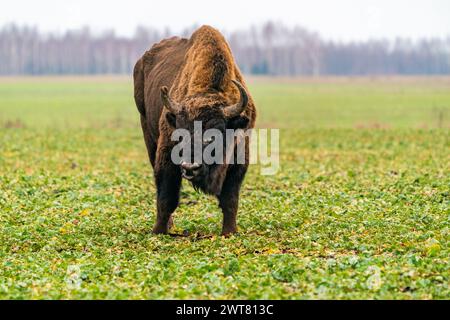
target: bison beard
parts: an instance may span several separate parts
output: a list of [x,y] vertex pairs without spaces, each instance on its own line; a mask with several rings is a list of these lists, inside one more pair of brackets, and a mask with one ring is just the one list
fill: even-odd
[[[178,206],[182,179],[182,171],[187,169],[171,162],[171,151],[175,144],[170,138],[174,129],[181,128],[192,131],[194,121],[201,121],[205,129],[215,128],[224,132],[226,128],[247,129],[254,127],[256,112],[254,104],[232,55],[229,47],[223,36],[212,27],[202,26],[188,39],[173,37],[156,44],[139,59],[134,68],[134,95],[136,104],[140,114],[141,124],[150,162],[153,168],[157,190],[157,217],[153,230],[156,234],[167,233],[171,223],[171,215]],[[237,231],[236,220],[240,188],[248,167],[248,142],[245,147],[246,164],[224,164],[202,165],[199,170],[200,174],[190,181],[194,187],[217,197],[223,213],[223,223],[222,234],[227,235]]]

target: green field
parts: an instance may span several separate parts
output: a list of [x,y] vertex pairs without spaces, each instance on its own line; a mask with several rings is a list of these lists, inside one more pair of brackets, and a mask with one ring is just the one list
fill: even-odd
[[249,79],[250,88],[259,109],[258,127],[280,128],[280,172],[273,176],[261,176],[258,166],[251,166],[242,193],[238,218],[239,234],[228,238],[220,237],[221,213],[214,199],[199,193],[184,182],[181,205],[174,214],[175,233],[190,232],[188,237],[155,236],[150,233],[155,216],[155,188],[132,96],[131,79],[119,77],[0,78],[0,299],[103,299],[209,299],[448,299],[450,295],[449,249],[450,189],[450,78],[381,78]]

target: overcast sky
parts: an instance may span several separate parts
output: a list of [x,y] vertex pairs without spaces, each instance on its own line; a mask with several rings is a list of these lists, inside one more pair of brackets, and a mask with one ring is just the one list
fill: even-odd
[[326,38],[338,40],[354,40],[378,37],[392,38],[398,36],[403,36],[415,38],[436,36],[441,37],[450,35],[450,0],[444,0],[299,0],[261,0],[257,1],[243,0],[183,0],[129,0],[125,1],[101,0],[4,0],[0,12],[0,26],[12,22],[19,24],[36,26],[42,31],[61,32],[86,25],[99,32],[106,29],[115,29],[119,35],[132,35],[137,25],[151,26],[160,28],[168,26],[175,33],[184,27],[196,24],[210,24],[222,30],[230,31],[243,28],[269,20],[284,22],[288,26],[299,25],[318,32]]

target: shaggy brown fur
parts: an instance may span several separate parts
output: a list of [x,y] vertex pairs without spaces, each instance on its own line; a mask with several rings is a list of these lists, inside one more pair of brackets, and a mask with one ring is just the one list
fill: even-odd
[[[170,154],[175,142],[170,141],[171,134],[175,128],[191,129],[193,121],[202,121],[205,128],[254,128],[256,112],[252,98],[248,93],[249,103],[240,116],[232,119],[225,118],[222,109],[239,101],[240,96],[239,91],[231,80],[238,80],[248,92],[242,76],[235,62],[228,44],[220,32],[209,26],[202,26],[188,39],[173,37],[156,44],[139,59],[134,68],[134,94],[137,107],[141,116],[141,123],[150,161],[154,169],[157,192],[157,217],[153,232],[158,233],[168,233],[171,215],[178,205],[181,182],[181,172],[179,166],[172,163]],[[193,182],[194,187],[217,196],[224,215],[222,234],[229,234],[236,231],[236,218],[240,187],[248,166],[248,145],[246,145],[247,164],[214,165],[207,168],[208,173],[202,179]],[[160,91],[163,86],[170,88],[169,97],[182,106],[184,110],[175,116],[164,106],[160,96]]]

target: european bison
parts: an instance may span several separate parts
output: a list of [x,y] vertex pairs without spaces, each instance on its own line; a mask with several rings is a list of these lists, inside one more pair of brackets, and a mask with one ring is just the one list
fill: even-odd
[[223,213],[223,222],[222,235],[228,235],[237,231],[236,220],[240,187],[246,173],[249,161],[249,145],[245,144],[245,162],[241,164],[221,163],[208,164],[189,161],[175,164],[171,159],[171,150],[178,142],[170,140],[174,129],[188,129],[190,134],[194,135],[194,121],[201,121],[203,130],[214,128],[220,130],[225,138],[225,129],[248,129],[254,127],[256,115],[255,105],[247,89],[238,67],[235,62],[228,44],[220,32],[209,26],[203,26],[192,34],[190,39],[175,37],[163,40],[156,44],[137,61],[134,70],[134,98],[139,111],[144,138],[150,161],[153,167],[157,191],[157,218],[152,231],[156,234],[167,234],[172,221],[171,215],[178,206],[182,176],[190,181],[195,188],[216,196]]

